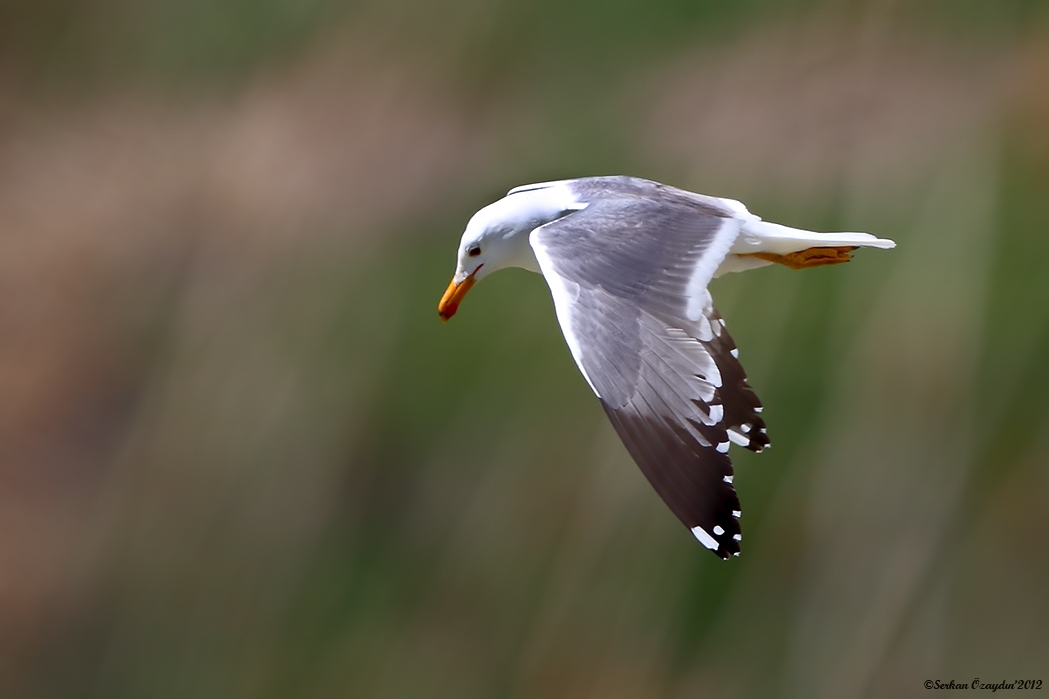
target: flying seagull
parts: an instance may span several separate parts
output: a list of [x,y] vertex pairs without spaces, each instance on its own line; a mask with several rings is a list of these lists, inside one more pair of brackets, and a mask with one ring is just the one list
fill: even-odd
[[740,506],[728,453],[730,442],[759,453],[769,444],[760,401],[749,386],[734,343],[706,288],[714,276],[779,263],[795,269],[846,262],[856,247],[894,248],[895,242],[862,233],[814,233],[762,221],[738,201],[702,195],[639,178],[610,175],[519,186],[473,215],[459,244],[456,271],[438,306],[439,316],[447,322],[475,282],[503,267],[519,267],[543,274],[552,293],[556,315],[573,358],[632,457],[663,500],[703,545],[725,559],[741,550]]

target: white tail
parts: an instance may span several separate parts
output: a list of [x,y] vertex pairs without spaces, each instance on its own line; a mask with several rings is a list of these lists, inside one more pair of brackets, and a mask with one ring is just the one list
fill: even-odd
[[888,239],[881,239],[866,233],[847,232],[821,233],[797,229],[756,219],[744,222],[739,236],[731,251],[735,254],[748,254],[758,252],[765,252],[783,255],[815,247],[836,247],[859,246],[890,249],[895,247],[895,242]]

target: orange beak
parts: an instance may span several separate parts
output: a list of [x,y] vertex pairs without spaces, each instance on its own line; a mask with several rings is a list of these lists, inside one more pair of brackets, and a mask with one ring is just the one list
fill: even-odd
[[438,312],[442,321],[447,322],[456,312],[461,301],[476,281],[475,276],[480,267],[459,283],[451,282],[447,288],[438,305]]

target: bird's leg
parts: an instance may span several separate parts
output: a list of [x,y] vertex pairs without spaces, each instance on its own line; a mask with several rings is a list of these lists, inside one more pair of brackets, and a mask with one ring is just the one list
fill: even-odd
[[741,256],[750,256],[771,262],[782,264],[793,269],[799,269],[848,262],[851,258],[851,251],[856,249],[856,246],[847,246],[845,247],[814,247],[803,250],[782,255],[768,252],[747,253]]

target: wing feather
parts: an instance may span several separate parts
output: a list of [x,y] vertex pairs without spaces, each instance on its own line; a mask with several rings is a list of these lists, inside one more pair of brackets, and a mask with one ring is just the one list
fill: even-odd
[[641,470],[672,511],[706,545],[723,558],[740,551],[739,499],[731,483],[733,468],[727,452],[729,439],[757,451],[768,444],[758,398],[747,384],[745,372],[735,357],[735,347],[705,288],[740,229],[730,210],[719,210],[706,201],[692,201],[679,190],[653,191],[645,181],[632,181],[625,186],[602,186],[587,180],[578,193],[588,202],[587,208],[534,230],[530,239],[539,264],[550,285],[558,315],[575,360],[600,399],[610,421]]

